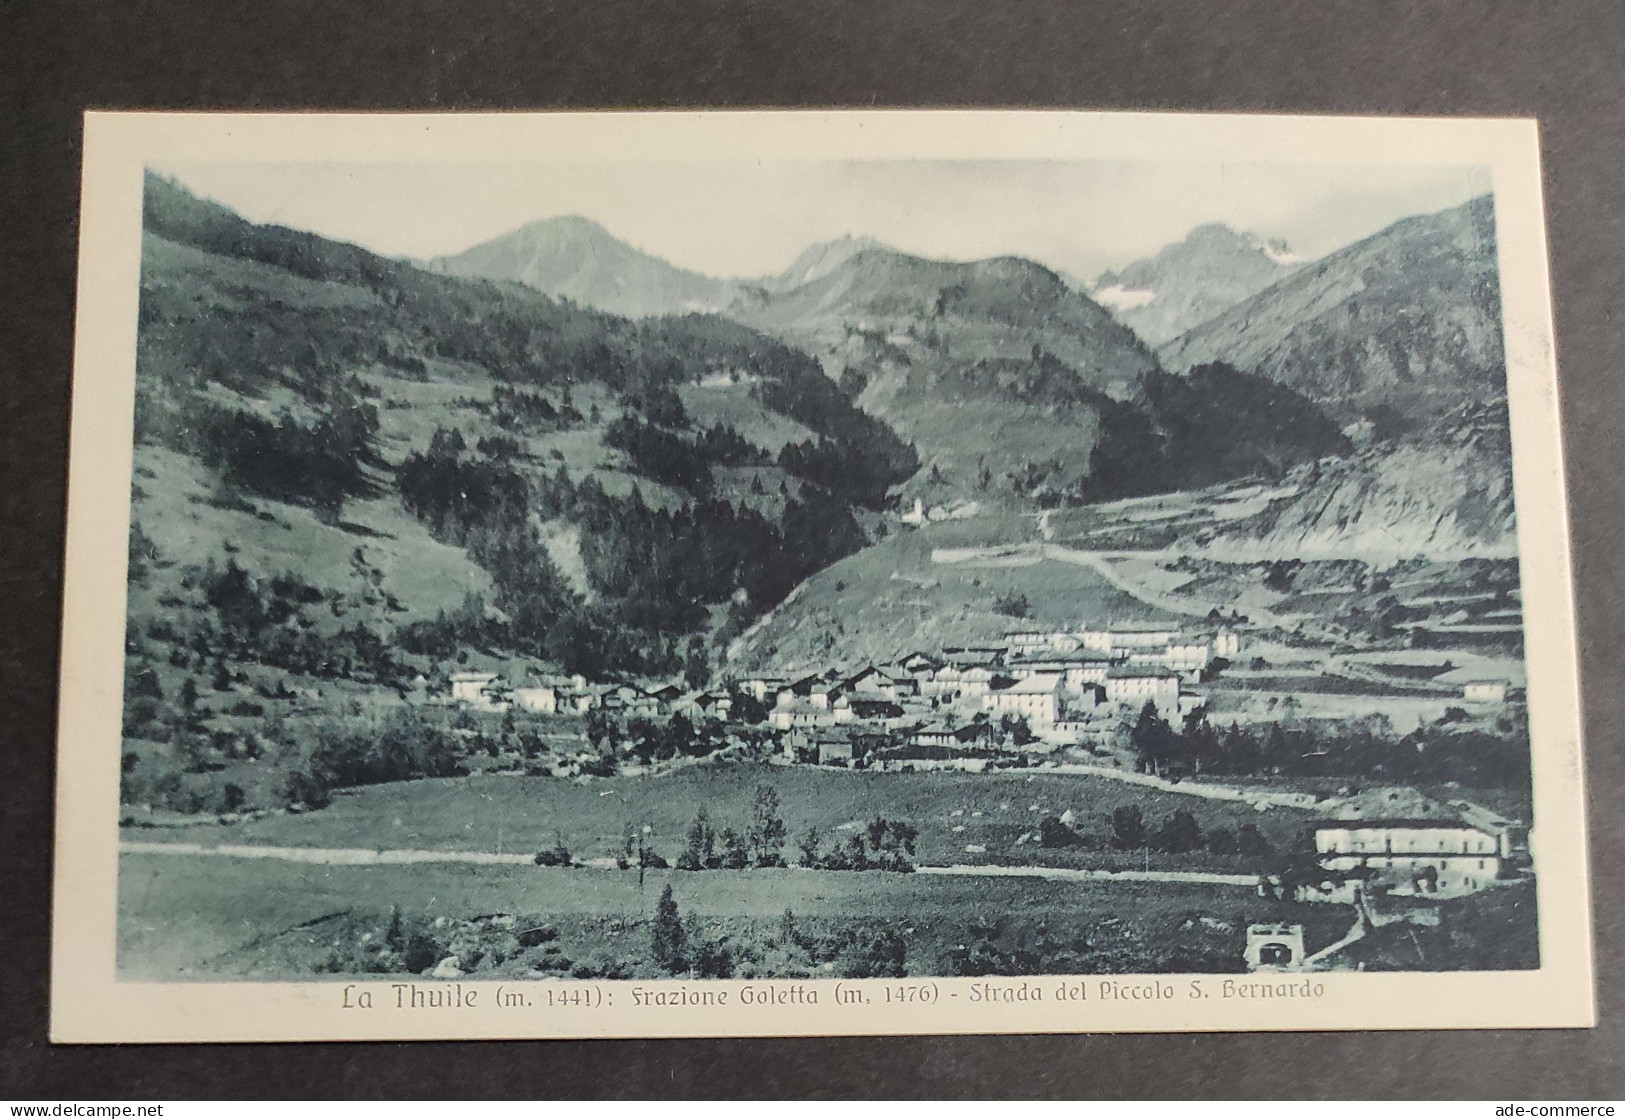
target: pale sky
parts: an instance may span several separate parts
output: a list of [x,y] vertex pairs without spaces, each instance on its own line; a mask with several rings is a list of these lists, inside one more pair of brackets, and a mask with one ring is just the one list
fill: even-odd
[[1491,188],[1486,169],[1228,164],[987,161],[981,162],[660,162],[608,161],[596,164],[528,162],[444,165],[184,163],[155,168],[255,221],[281,223],[392,255],[421,258],[454,253],[540,218],[574,214],[592,218],[623,240],[685,268],[717,276],[759,276],[781,272],[807,245],[848,234],[870,235],[902,251],[956,261],[1018,254],[1086,279],[1150,254],[1207,221],[1284,240],[1303,257],[1316,258],[1375,232],[1401,217],[1452,207]]

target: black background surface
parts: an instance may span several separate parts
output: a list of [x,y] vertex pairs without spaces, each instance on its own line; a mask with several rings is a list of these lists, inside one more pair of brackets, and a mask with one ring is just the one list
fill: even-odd
[[[1625,710],[1617,675],[1625,640],[1619,418],[1625,411],[1625,258],[1625,2],[1568,0],[1124,0],[1115,4],[945,0],[901,3],[551,2],[544,0],[251,0],[0,0],[0,537],[0,1099],[523,1096],[1374,1097],[1622,1098],[1625,1087],[1620,736]],[[1586,715],[1601,1026],[1594,1031],[204,1046],[53,1047],[46,1041],[53,736],[82,110],[89,108],[417,110],[682,107],[1041,107],[1540,117],[1573,520]]]

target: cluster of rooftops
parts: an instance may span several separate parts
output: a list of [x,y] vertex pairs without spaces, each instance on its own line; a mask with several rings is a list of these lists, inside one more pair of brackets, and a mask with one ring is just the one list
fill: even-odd
[[1196,679],[1216,657],[1235,654],[1239,641],[1229,632],[1191,636],[1172,628],[1133,625],[1069,631],[1012,633],[996,644],[945,647],[935,652],[914,651],[885,662],[850,668],[835,666],[796,675],[759,674],[733,678],[723,687],[688,691],[675,684],[592,683],[579,676],[533,675],[515,686],[492,672],[463,672],[451,677],[452,701],[488,709],[519,708],[549,714],[599,710],[628,717],[674,715],[730,721],[737,696],[748,696],[766,709],[766,722],[778,731],[828,731],[819,737],[847,740],[866,731],[922,746],[960,746],[987,742],[1013,719],[1021,720],[1035,736],[1052,744],[1079,743],[1110,736],[1149,702],[1171,720],[1201,701],[1182,684]]

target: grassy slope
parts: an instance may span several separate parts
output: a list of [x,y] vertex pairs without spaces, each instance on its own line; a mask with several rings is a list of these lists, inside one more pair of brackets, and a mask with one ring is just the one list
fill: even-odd
[[[846,663],[891,659],[908,652],[996,640],[1012,630],[1076,625],[1087,620],[1163,621],[1166,615],[1114,588],[1088,567],[1049,560],[1017,566],[938,565],[931,561],[932,549],[984,542],[977,520],[894,531],[887,539],[812,576],[741,645],[731,666],[792,668],[827,662]],[[1012,594],[1026,596],[1031,608],[1028,618],[1015,618],[996,612],[998,599]],[[1009,531],[1008,519],[990,518],[988,532]]]
[[[901,436],[919,447],[923,469],[898,491],[905,504],[917,496],[928,504],[959,498],[983,502],[1000,500],[1006,477],[1029,464],[1059,460],[1065,467],[1057,479],[1069,485],[1088,474],[1089,458],[1099,435],[1099,418],[1093,410],[1083,407],[1063,416],[1035,405],[992,399],[958,402],[938,401],[925,394],[904,394],[896,391],[903,374],[892,370],[875,379],[858,401],[864,408],[886,419]],[[983,467],[991,471],[996,482],[990,494],[978,488],[979,472]],[[941,486],[929,483],[933,467],[942,480]]]
[[[134,516],[165,558],[181,565],[225,562],[228,547],[259,572],[291,571],[316,586],[350,592],[359,588],[350,560],[357,546],[363,549],[368,562],[385,573],[383,587],[406,607],[398,621],[427,616],[456,606],[467,593],[488,591],[490,578],[460,550],[439,543],[392,498],[348,503],[341,526],[325,525],[307,509],[265,499],[252,501],[259,514],[216,506],[207,501],[214,481],[195,460],[161,448],[142,445],[136,451],[136,483],[144,493],[134,501]],[[162,612],[156,599],[177,592],[176,569],[157,573],[147,587],[132,588],[131,615],[139,620]]]
[[717,385],[707,384],[681,386],[677,391],[697,430],[720,424],[731,427],[748,441],[774,455],[787,443],[817,440],[817,434],[800,423],[765,408],[751,394],[751,385],[747,383]]

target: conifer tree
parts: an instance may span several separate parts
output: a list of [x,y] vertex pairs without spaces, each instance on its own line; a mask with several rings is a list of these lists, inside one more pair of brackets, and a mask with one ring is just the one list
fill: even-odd
[[664,888],[658,902],[651,934],[651,951],[657,963],[673,974],[686,970],[685,943],[686,938],[679,911],[673,895],[672,886],[668,883]]

